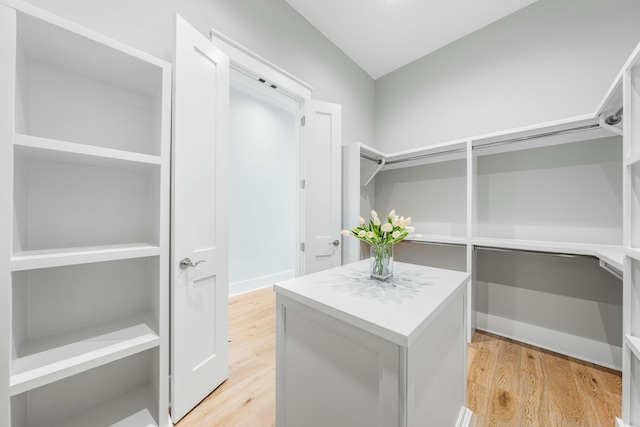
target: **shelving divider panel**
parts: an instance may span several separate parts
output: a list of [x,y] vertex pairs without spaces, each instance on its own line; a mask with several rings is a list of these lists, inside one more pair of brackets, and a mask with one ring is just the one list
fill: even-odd
[[141,243],[137,244],[107,245],[101,246],[84,247],[26,251],[14,254],[11,259],[11,271],[18,271],[90,263],[156,256],[160,255],[160,247]]
[[[20,353],[25,355],[13,361],[10,387],[12,396],[88,370],[159,345],[159,339],[156,322],[151,314],[123,319],[82,329],[58,336],[44,338],[25,343]],[[59,346],[51,346],[56,342],[65,343]]]
[[62,141],[46,138],[20,134],[16,134],[14,138],[15,151],[23,154],[27,157],[51,161],[61,161],[88,165],[132,169],[153,167],[161,165],[161,158],[157,156],[77,143]]

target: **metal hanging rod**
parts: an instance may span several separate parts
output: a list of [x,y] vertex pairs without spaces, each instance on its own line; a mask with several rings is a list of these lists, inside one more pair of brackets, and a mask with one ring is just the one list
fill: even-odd
[[528,254],[535,255],[544,255],[561,257],[566,258],[595,258],[591,255],[579,254],[562,253],[558,252],[542,251],[522,249],[508,248],[501,248],[486,246],[474,245],[474,250],[483,250],[499,252],[512,252]]
[[423,241],[407,240],[408,243],[423,245],[441,246],[452,247],[457,247],[457,248],[466,246],[466,243],[455,243],[437,242]]
[[601,127],[599,123],[595,123],[597,124],[586,125],[568,129],[561,130],[526,136],[488,143],[472,147],[475,149],[479,149],[497,146],[516,142],[520,142],[534,139],[552,136],[568,134],[586,131]]
[[390,165],[388,164],[393,164],[423,159],[437,156],[447,154],[466,151],[465,146],[460,148],[452,149],[438,152],[414,156],[402,159],[388,161],[384,164]]
[[383,161],[382,159],[378,159],[361,153],[360,156],[360,157],[374,162],[380,165],[381,163],[382,165]]
[[[387,165],[423,159],[437,156],[447,154],[466,151],[466,147],[464,147],[454,149],[419,155],[401,159],[387,161],[383,164]],[[374,158],[365,154],[360,154],[360,157],[377,163],[378,164],[382,164],[382,159]]]
[[610,116],[605,119],[605,123],[608,125],[615,125],[619,123],[622,119],[623,110],[623,106],[621,106],[614,114]]

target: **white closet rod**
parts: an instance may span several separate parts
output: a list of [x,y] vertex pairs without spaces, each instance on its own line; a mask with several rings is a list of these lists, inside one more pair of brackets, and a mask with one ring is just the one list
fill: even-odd
[[424,245],[442,246],[453,247],[465,247],[467,243],[455,243],[437,242],[423,241],[407,240],[408,243]]
[[594,124],[581,126],[574,128],[548,132],[544,133],[526,136],[499,141],[479,145],[473,147],[474,150],[479,149],[497,146],[516,142],[520,142],[540,138],[554,136],[586,131],[601,127],[599,123]]
[[[384,164],[387,165],[423,159],[437,156],[447,154],[466,151],[466,148],[462,147],[459,148],[431,153],[420,155],[418,155],[406,158],[386,161]],[[361,157],[374,162],[381,164],[383,160],[374,158],[361,153]]]
[[474,245],[474,250],[483,250],[501,252],[512,252],[528,254],[535,255],[545,255],[561,257],[566,258],[595,258],[591,255],[577,254],[562,253],[558,252],[540,251],[510,248],[502,248],[490,247],[486,246]]
[[371,161],[376,163],[380,165],[381,164],[383,163],[383,160],[381,159],[374,158],[365,154],[362,154],[361,152],[360,157]]

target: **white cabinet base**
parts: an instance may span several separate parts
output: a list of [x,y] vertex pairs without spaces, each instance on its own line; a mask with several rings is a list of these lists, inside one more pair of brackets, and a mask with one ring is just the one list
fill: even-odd
[[[309,427],[415,427],[429,425],[448,427],[470,426],[471,413],[466,407],[466,328],[465,305],[468,275],[456,272],[455,280],[439,280],[438,273],[448,271],[404,264],[402,268],[410,268],[416,283],[424,278],[424,283],[407,289],[411,296],[398,289],[382,290],[373,298],[371,294],[343,291],[351,285],[343,280],[351,275],[353,265],[343,267],[277,284],[276,423],[278,427],[304,426]],[[372,323],[373,319],[355,314],[370,303],[374,316],[394,320],[402,328],[411,325],[405,339],[385,333],[393,330],[393,326]],[[416,324],[403,322],[402,311],[406,311],[408,317],[419,312],[420,300],[432,297],[437,300],[436,294],[442,298],[438,303],[424,305],[423,315],[411,318]],[[324,297],[332,293],[344,302],[353,300],[355,308],[351,313],[328,303]],[[328,294],[303,295],[305,291],[287,285],[304,282],[313,292],[326,287]],[[355,287],[369,279],[360,277],[353,280]],[[331,284],[331,277],[342,277],[342,282]],[[355,265],[367,266],[367,261]],[[360,327],[354,324],[367,322]]]

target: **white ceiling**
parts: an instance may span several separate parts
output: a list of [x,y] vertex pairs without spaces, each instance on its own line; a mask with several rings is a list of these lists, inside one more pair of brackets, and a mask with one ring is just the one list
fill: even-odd
[[535,2],[535,0],[321,0],[285,0],[322,33],[367,72],[372,78],[376,79],[512,13]]

